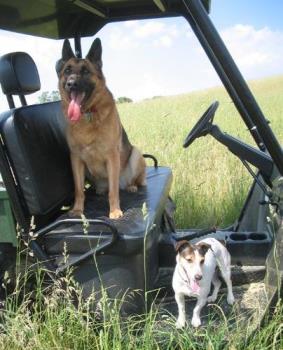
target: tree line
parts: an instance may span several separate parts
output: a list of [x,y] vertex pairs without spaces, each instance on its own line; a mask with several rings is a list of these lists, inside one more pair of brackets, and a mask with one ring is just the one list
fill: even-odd
[[[46,91],[42,92],[40,96],[38,98],[38,102],[41,103],[51,102],[60,100],[60,94],[58,90],[54,90],[52,91]],[[129,103],[133,102],[131,98],[125,97],[119,97],[116,99],[116,103]]]

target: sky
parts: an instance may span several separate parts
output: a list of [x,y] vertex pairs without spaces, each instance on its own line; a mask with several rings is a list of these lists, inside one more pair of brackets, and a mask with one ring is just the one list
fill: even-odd
[[[154,20],[122,22],[107,25],[96,35],[102,40],[103,52],[103,68],[107,83],[115,98],[125,96],[137,101],[155,96],[175,95],[222,84],[188,24],[183,18],[171,18]],[[212,4],[210,17],[233,57],[240,70],[246,79],[257,79],[273,75],[283,74],[283,0],[212,0]],[[6,53],[16,51],[24,51],[30,54],[37,65],[41,81],[41,91],[27,97],[28,103],[36,103],[39,95],[42,91],[57,90],[57,78],[54,67],[57,60],[61,57],[62,40],[51,40],[23,35],[0,30],[0,56]],[[86,55],[94,37],[82,39],[83,56]],[[7,108],[7,101],[0,91],[0,106],[2,110]]]

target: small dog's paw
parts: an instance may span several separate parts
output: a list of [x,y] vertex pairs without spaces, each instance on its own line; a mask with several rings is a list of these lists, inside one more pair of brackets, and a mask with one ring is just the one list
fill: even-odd
[[199,317],[193,317],[191,322],[193,327],[197,328],[201,325],[201,321]]
[[208,296],[207,301],[208,303],[212,303],[210,302],[214,303],[216,301],[217,297],[218,296],[210,295],[212,296]]
[[233,293],[232,295],[228,295],[227,298],[227,303],[230,305],[234,304],[235,300],[234,295],[233,297]]
[[186,321],[181,319],[182,320],[178,319],[175,324],[177,329],[181,329],[185,327],[186,323]]
[[133,193],[137,192],[138,189],[136,185],[131,185],[127,187],[127,191]]
[[71,209],[68,213],[69,216],[72,217],[80,217],[83,213],[83,211],[79,209],[73,209],[75,208]]
[[111,211],[109,215],[109,218],[112,219],[117,219],[123,216],[123,212],[119,209],[114,209],[116,210]]

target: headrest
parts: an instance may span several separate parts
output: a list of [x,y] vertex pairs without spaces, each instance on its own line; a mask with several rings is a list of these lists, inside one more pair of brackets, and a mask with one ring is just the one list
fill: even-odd
[[3,93],[7,95],[27,95],[40,90],[40,81],[38,71],[34,61],[27,53],[21,52],[14,52],[3,55],[0,59],[0,81],[2,88]]

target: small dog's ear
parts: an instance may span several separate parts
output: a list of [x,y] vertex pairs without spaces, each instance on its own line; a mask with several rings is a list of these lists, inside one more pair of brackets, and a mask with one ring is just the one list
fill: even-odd
[[178,241],[175,246],[175,251],[180,253],[186,246],[188,246],[189,248],[190,244],[189,242],[185,240],[180,240],[182,241]]
[[62,61],[66,62],[67,61],[71,58],[75,57],[75,55],[72,50],[70,43],[68,39],[65,39],[63,44],[62,53]]
[[203,242],[201,242],[195,245],[198,247],[200,254],[204,256],[211,247],[212,246],[208,244]]
[[96,38],[92,44],[90,49],[86,57],[88,60],[102,68],[102,49],[101,40],[98,38]]

